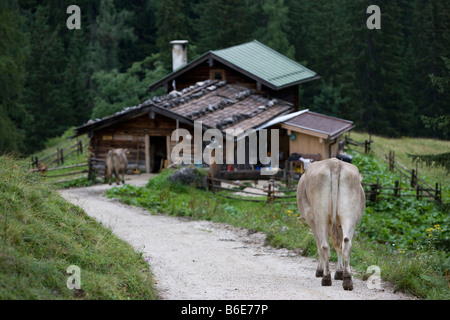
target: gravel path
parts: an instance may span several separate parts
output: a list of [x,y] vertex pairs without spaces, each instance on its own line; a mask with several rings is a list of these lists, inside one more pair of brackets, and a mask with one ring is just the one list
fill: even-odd
[[[372,300],[411,299],[406,295],[393,292],[390,286],[383,282],[381,290],[369,289],[364,281],[354,278],[354,291],[343,291],[342,281],[334,280],[331,287],[321,287],[321,278],[315,278],[315,271],[317,260],[304,257],[285,249],[275,249],[266,245],[265,234],[255,233],[242,228],[234,228],[229,225],[162,215],[151,215],[146,210],[122,204],[115,200],[106,198],[103,193],[111,186],[107,185],[97,185],[90,187],[61,190],[60,193],[69,201],[81,207],[90,215],[112,230],[116,235],[130,244],[147,258],[156,281],[156,286],[162,299],[178,300],[189,299],[199,300],[214,299],[260,300],[271,299],[278,300],[301,299],[355,299]],[[137,185],[145,185],[149,175],[128,176],[125,182]]]

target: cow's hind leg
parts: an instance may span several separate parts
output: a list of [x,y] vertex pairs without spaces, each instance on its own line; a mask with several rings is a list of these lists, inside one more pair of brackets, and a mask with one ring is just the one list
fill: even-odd
[[120,177],[119,170],[115,168],[114,167],[115,180],[117,185],[120,185]]
[[334,276],[335,281],[336,280],[343,280],[343,259],[342,246],[337,238],[342,240],[342,236],[341,238],[339,238],[339,235],[335,236],[337,237],[333,237],[333,246],[337,253],[338,259]]
[[109,183],[109,185],[111,185],[112,172],[111,171],[109,168],[106,168],[106,181],[104,181]]
[[317,252],[319,256],[318,263],[316,270],[315,276],[318,277],[323,277],[324,269],[324,261],[320,244],[321,243],[319,238],[316,234],[316,233],[313,228],[312,230],[317,248]]
[[331,275],[329,268],[329,266],[330,250],[329,245],[322,243],[321,249],[324,263],[324,268],[322,282],[322,286],[332,286]]
[[343,289],[346,290],[353,290],[353,284],[351,272],[350,267],[350,260],[349,262],[350,254],[351,246],[352,246],[351,242],[351,238],[348,236],[344,236],[344,240],[343,242],[342,249],[344,261],[343,282]]
[[326,225],[322,224],[318,231],[317,238],[318,241],[316,243],[318,244],[319,256],[322,262],[323,269],[322,286],[332,286],[331,276],[329,268],[330,248],[328,241],[328,231]]

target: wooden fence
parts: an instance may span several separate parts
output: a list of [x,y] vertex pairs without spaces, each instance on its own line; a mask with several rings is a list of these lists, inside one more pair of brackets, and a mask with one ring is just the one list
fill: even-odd
[[[76,179],[87,177],[88,176],[82,174],[88,173],[88,169],[74,170],[73,169],[89,166],[87,162],[84,163],[68,165],[64,166],[64,163],[70,161],[75,156],[86,153],[89,142],[89,138],[85,138],[84,140],[80,140],[73,144],[65,148],[57,148],[53,154],[40,159],[36,156],[31,156],[31,171],[38,171],[45,175],[49,179],[64,177],[77,176],[74,178],[55,181],[49,181],[49,183],[57,184],[69,182]],[[53,174],[46,174],[50,172]]]
[[[287,180],[290,180],[289,175],[285,177],[273,177],[269,180],[265,179],[267,183],[267,187],[262,187],[254,181],[252,182],[241,182],[238,180],[231,181],[226,179],[214,178],[210,175],[207,176],[207,184],[209,191],[226,198],[245,201],[256,202],[267,202],[282,201],[286,203],[296,203],[296,183],[294,187],[286,187]],[[290,202],[286,201],[286,199],[294,199]],[[220,193],[218,191],[226,191]]]
[[[422,179],[417,176],[417,169],[410,170],[400,163],[395,158],[395,154],[392,150],[388,154],[384,154],[381,150],[374,146],[371,139],[361,142],[356,141],[346,136],[344,143],[364,148],[365,153],[372,153],[388,164],[390,170],[399,172],[404,179],[396,180],[393,185],[381,185],[378,180],[376,183],[362,183],[367,201],[376,202],[382,197],[415,197],[416,199],[429,198],[437,201],[442,202],[442,192],[440,184],[436,183],[435,188]],[[242,183],[237,180],[232,180],[213,178],[209,175],[207,181],[209,190],[213,192],[222,191],[228,191],[219,193],[218,196],[246,201],[266,202],[283,201],[287,198],[292,198],[295,202],[296,194],[296,187],[300,176],[299,172],[292,170],[292,166],[285,165],[287,169],[279,170],[280,172],[270,178],[266,188],[259,188],[251,185],[250,189],[244,190],[249,187],[248,183]],[[277,192],[276,185],[282,190],[283,195]],[[258,195],[260,199],[252,199]],[[408,185],[404,187],[406,180]],[[224,188],[223,184],[229,186]],[[253,181],[255,179],[245,179]]]
[[[366,193],[371,201],[376,201],[379,195],[380,196],[407,197],[414,196],[418,199],[425,198],[430,198],[440,202],[442,202],[442,189],[440,184],[436,183],[434,187],[419,177],[417,168],[411,170],[396,160],[394,151],[390,151],[386,154],[376,146],[372,145],[374,141],[370,138],[362,143],[345,136],[345,143],[351,145],[360,147],[364,147],[364,153],[368,154],[371,152],[387,164],[390,171],[393,172],[397,172],[409,182],[410,188],[401,188],[401,181],[395,181],[394,186],[382,186],[378,183],[372,184],[362,184],[370,189],[366,189]],[[393,192],[382,192],[386,190],[393,190]]]

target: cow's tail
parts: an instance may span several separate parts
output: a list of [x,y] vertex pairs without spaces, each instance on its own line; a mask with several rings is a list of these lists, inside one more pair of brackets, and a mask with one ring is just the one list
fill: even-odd
[[337,214],[338,206],[339,192],[340,170],[340,166],[341,164],[339,160],[333,162],[333,164],[331,167],[331,197],[330,197],[332,205],[331,211],[332,223],[332,231],[337,239],[342,239],[342,234],[339,228],[337,221],[338,219]]
[[119,157],[115,152],[112,156],[112,160],[113,166],[112,164],[113,168],[112,169],[115,175],[116,179],[120,177],[119,173],[119,169],[118,169],[120,161]]

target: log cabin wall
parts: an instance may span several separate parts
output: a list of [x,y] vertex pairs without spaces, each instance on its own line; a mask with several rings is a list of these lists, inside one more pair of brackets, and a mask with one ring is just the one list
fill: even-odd
[[[226,81],[231,84],[238,84],[253,90],[267,93],[268,96],[292,103],[295,107],[299,105],[299,87],[296,85],[283,89],[277,91],[262,85],[258,88],[256,81],[236,70],[218,61],[214,61],[212,66],[210,66],[209,62],[205,61],[187,72],[180,75],[175,79],[176,89],[179,90],[209,79],[212,80],[220,80]],[[167,93],[173,90],[172,84],[170,83],[167,88]]]
[[[149,150],[147,151],[150,158],[150,170],[158,172],[161,164],[159,160],[155,161],[157,159],[168,159],[170,163],[170,152],[177,142],[170,140],[172,133],[177,127],[176,120],[156,114],[154,119],[150,119],[149,113],[135,117],[104,128],[93,131],[89,149],[89,157],[91,158],[104,160],[109,150],[116,148],[127,148],[129,152],[128,156],[128,173],[137,168],[141,171],[147,170],[146,156],[146,136],[149,135]],[[100,162],[92,168],[99,174],[104,174],[104,163]],[[190,133],[193,129],[179,123],[179,128],[189,129]],[[169,145],[169,153],[166,152]]]
[[[227,83],[236,83],[247,87],[251,89],[256,89],[256,82],[252,79],[225,65],[217,61],[214,61],[214,65],[210,66],[208,61],[205,61],[192,69],[188,72],[184,73],[180,75],[175,79],[176,85],[176,89],[179,90],[209,79],[212,80],[220,80],[227,81]],[[169,84],[168,93],[173,89],[171,84]]]

